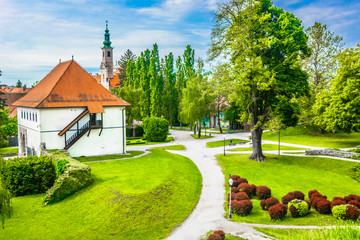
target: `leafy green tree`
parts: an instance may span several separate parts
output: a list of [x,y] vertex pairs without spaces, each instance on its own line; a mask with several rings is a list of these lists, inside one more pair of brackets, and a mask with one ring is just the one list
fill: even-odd
[[338,56],[340,66],[336,76],[330,83],[330,89],[329,91],[325,89],[320,93],[316,100],[316,104],[314,108],[316,113],[316,117],[315,120],[318,125],[326,128],[326,130],[342,130],[348,132],[356,132],[360,131],[360,94],[359,96],[360,83],[359,79],[360,75],[360,44],[358,44],[356,48],[350,48],[345,50],[340,54]]
[[208,115],[210,110],[209,107],[214,101],[216,96],[214,93],[212,86],[206,77],[200,72],[190,74],[190,77],[187,82],[187,87],[182,90],[182,99],[180,104],[182,109],[181,115],[183,119],[189,123],[197,123],[198,127],[198,139],[201,135],[201,121]]
[[16,87],[22,87],[23,85],[21,81],[19,79],[16,84]]
[[309,94],[309,89],[306,72],[303,71],[299,63],[299,58],[311,54],[307,45],[307,38],[300,21],[294,15],[276,7],[268,0],[231,0],[233,1],[219,5],[215,13],[215,25],[212,31],[211,47],[209,51],[210,60],[222,56],[230,56],[230,62],[231,68],[229,72],[230,76],[233,80],[233,90],[229,100],[241,108],[242,119],[250,123],[252,128],[252,133],[253,152],[249,159],[261,161],[265,158],[262,152],[261,141],[263,129],[277,105],[286,101],[295,104],[292,99]]
[[125,53],[121,56],[119,61],[117,61],[117,65],[119,66],[118,71],[119,69],[119,73],[118,75],[120,80],[119,83],[116,84],[116,86],[120,87],[124,86],[124,82],[128,81],[127,80],[127,66],[129,61],[135,62],[137,57],[136,56],[129,48]]
[[160,65],[159,53],[157,44],[153,44],[153,50],[151,51],[151,55],[149,73],[150,77],[151,97],[151,116],[155,117],[159,117],[162,115],[163,103],[163,97],[162,99],[163,94],[164,84],[163,77],[161,72]]
[[170,128],[172,128],[173,122],[176,118],[177,109],[178,109],[177,99],[177,95],[178,93],[176,87],[176,76],[174,70],[174,57],[172,53],[170,51],[169,55],[165,56],[165,62],[163,71],[164,79],[165,90],[164,91],[164,97],[165,109],[168,109],[165,113],[166,118],[168,119],[170,124]]

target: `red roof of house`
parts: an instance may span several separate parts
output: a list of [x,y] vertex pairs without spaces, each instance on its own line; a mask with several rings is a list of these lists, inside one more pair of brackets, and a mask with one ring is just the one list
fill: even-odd
[[91,113],[99,112],[103,112],[102,106],[127,106],[131,105],[120,98],[115,96],[101,85],[88,73],[78,64],[73,60],[61,63],[60,63],[42,80],[28,93],[22,98],[21,98],[12,105],[36,108],[76,107],[87,107]]

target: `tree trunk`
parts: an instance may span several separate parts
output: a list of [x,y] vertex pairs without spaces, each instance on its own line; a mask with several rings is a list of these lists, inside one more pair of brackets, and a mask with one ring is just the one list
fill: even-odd
[[201,122],[199,122],[198,125],[198,139],[202,138],[201,137]]
[[221,135],[223,133],[222,130],[220,122],[220,113],[219,109],[217,114],[218,120],[218,124]]
[[172,106],[170,103],[169,113],[170,127],[171,130],[172,128]]
[[319,127],[320,134],[325,134],[325,132],[323,128]]
[[[193,128],[194,131],[194,135],[196,135],[196,122],[194,125],[194,130]],[[190,130],[191,130],[191,129],[190,128]]]
[[[192,129],[192,123],[190,123],[190,132]],[[195,135],[195,132],[194,133]]]
[[262,152],[261,141],[261,140],[263,129],[259,127],[256,127],[258,128],[252,130],[251,133],[252,138],[253,152],[249,159],[259,161],[261,162],[265,160],[265,157]]

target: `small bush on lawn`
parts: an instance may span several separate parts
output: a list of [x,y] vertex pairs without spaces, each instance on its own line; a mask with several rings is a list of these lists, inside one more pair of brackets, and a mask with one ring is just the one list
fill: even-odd
[[289,193],[282,197],[281,199],[282,203],[286,205],[295,198],[293,194],[294,193],[289,192]]
[[235,200],[239,201],[244,200],[250,200],[249,196],[244,192],[238,192],[240,193],[236,193],[234,199]]
[[256,187],[257,189],[256,185],[252,184],[250,185],[251,189],[251,196],[256,196]]
[[237,188],[240,183],[239,179],[242,178],[240,176],[236,175],[231,175],[230,177],[233,181],[232,187],[236,187]]
[[216,230],[215,232],[214,230],[214,234],[218,234],[221,238],[221,240],[224,240],[225,239],[225,235],[224,231],[220,230]]
[[348,202],[353,200],[360,201],[360,196],[352,194],[349,195],[344,197],[344,199],[348,204]]
[[317,204],[317,211],[321,214],[326,214],[331,213],[331,202],[327,200],[324,199],[320,200]]
[[334,197],[332,201],[341,200],[341,201],[345,201],[346,202],[344,198],[340,197]]
[[208,240],[222,240],[221,236],[217,234],[213,233],[212,235],[211,233],[207,239]]
[[333,207],[338,205],[342,205],[346,204],[346,201],[342,200],[333,200],[331,204],[331,208],[333,208]]
[[5,161],[4,167],[1,169],[2,181],[2,186],[7,189],[15,196],[31,195],[34,194],[43,193],[52,186],[55,180],[56,176],[55,168],[53,162],[51,158],[47,156],[43,156],[39,157],[35,156],[29,156],[25,158],[15,158]]
[[279,203],[269,208],[269,214],[271,219],[274,220],[280,220],[284,218],[287,213],[287,209],[286,205]]
[[266,208],[265,199],[264,199],[260,201],[260,206],[262,209],[263,210],[268,210]]
[[166,140],[168,133],[169,126],[169,122],[165,119],[157,117],[147,117],[149,118],[145,118],[143,122],[143,126],[145,134],[146,139],[152,142],[163,142]]
[[297,199],[293,199],[295,200],[290,201],[288,205],[289,210],[292,216],[293,217],[295,218],[304,216],[308,214],[309,210],[308,203],[303,200]]
[[65,171],[66,167],[66,164],[69,162],[66,160],[62,159],[56,162],[56,173],[57,177],[61,175]]
[[278,199],[277,199],[273,197],[266,199],[265,202],[265,207],[267,211],[270,207],[271,207],[279,203]]
[[311,202],[307,200],[304,201],[306,202],[308,206],[308,210],[312,209],[311,208]]
[[251,199],[252,195],[252,189],[251,185],[250,185],[247,183],[241,183],[238,187],[238,191],[241,192],[245,192]]
[[246,200],[238,201],[234,200],[231,202],[231,206],[233,213],[234,211],[237,215],[244,216],[250,214],[253,207],[253,205],[251,201],[250,200]]
[[360,202],[355,200],[352,200],[347,203],[351,205],[352,205],[358,208],[359,210],[360,208]]
[[321,195],[317,190],[312,190],[308,192],[308,196],[310,200],[311,199],[313,194],[316,193],[320,194]]
[[50,155],[58,161],[65,160],[69,162],[64,173],[57,178],[54,184],[46,193],[45,200],[44,199],[45,205],[59,201],[87,186],[91,184],[92,181],[91,176],[91,170],[89,166],[78,161],[68,156],[64,153],[59,152],[55,152]]
[[355,206],[349,205],[338,205],[333,207],[332,212],[333,216],[339,219],[348,220],[356,220],[359,218],[360,212]]
[[292,194],[293,194],[295,199],[297,199],[304,200],[305,196],[305,194],[300,191],[293,191]]
[[239,191],[237,187],[232,187],[231,190],[232,193],[238,193]]
[[265,186],[258,186],[256,192],[257,195],[259,199],[266,199],[271,197],[271,189]]

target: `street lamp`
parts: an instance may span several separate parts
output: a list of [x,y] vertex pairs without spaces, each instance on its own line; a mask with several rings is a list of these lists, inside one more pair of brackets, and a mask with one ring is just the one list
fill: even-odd
[[224,157],[225,155],[225,135],[223,135],[224,141]]
[[229,178],[228,181],[230,189],[229,205],[229,218],[230,220],[232,216],[231,215],[231,190],[233,183],[233,181],[231,177],[231,174],[229,174]]

